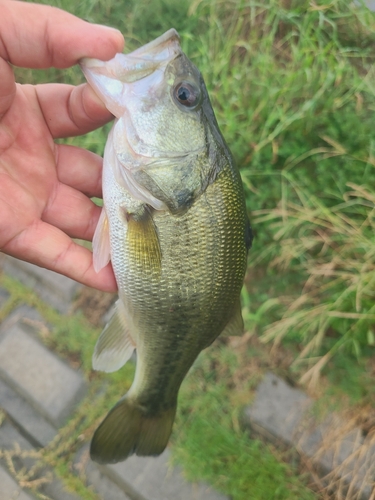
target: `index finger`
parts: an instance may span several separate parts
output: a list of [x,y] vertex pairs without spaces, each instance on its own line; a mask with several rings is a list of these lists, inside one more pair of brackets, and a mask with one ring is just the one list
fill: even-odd
[[107,61],[123,49],[124,40],[120,32],[112,28],[91,24],[55,7],[16,1],[0,0],[0,57],[17,66],[32,68],[45,68],[49,67],[66,68],[75,64],[83,57],[92,57]]

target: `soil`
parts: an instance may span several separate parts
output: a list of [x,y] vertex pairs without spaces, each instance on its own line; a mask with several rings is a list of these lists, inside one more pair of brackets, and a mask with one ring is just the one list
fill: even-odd
[[74,303],[73,307],[75,311],[81,311],[91,324],[96,327],[100,327],[104,326],[104,322],[103,318],[117,299],[117,294],[111,294],[99,291],[89,287],[83,287],[79,293]]

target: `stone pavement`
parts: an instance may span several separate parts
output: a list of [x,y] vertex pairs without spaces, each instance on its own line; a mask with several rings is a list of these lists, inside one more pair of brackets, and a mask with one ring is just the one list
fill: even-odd
[[[40,342],[35,332],[35,325],[43,325],[43,319],[35,309],[21,304],[0,323],[0,500],[31,500],[35,497],[28,487],[30,479],[26,474],[36,466],[35,451],[50,444],[68,416],[74,415],[75,410],[89,389],[81,373],[68,365]],[[331,415],[319,424],[310,413],[315,402],[300,390],[289,386],[285,381],[271,373],[267,373],[257,389],[254,401],[245,411],[244,424],[255,435],[260,435],[280,446],[297,450],[300,456],[311,461],[321,476],[323,484],[333,484],[342,491],[350,490],[352,496],[339,497],[366,500],[375,499],[375,437],[370,434],[364,435],[360,429],[346,423],[340,416]],[[185,481],[182,470],[171,466],[169,449],[158,458],[131,457],[124,462],[116,465],[100,466],[90,460],[86,444],[77,454],[71,467],[73,473],[82,478],[100,500],[230,500],[225,496],[218,493],[205,484],[192,484]],[[0,269],[29,286],[48,304],[65,314],[70,310],[79,285],[62,276],[7,257],[0,262]],[[78,500],[77,496],[68,492],[61,480],[56,477],[52,469],[44,468],[39,474],[38,493],[52,500]],[[0,287],[0,309],[7,302],[8,292]]]
[[[27,471],[31,471],[37,467],[35,451],[50,444],[69,415],[74,415],[75,409],[89,389],[81,373],[71,367],[41,343],[35,333],[35,325],[43,325],[43,319],[35,309],[21,304],[4,319],[0,327],[0,500],[31,500],[37,497],[28,487],[35,478],[27,475]],[[148,458],[132,457],[119,465],[99,466],[89,459],[88,447],[84,446],[78,454],[72,467],[72,473],[86,478],[87,485],[97,494],[97,498],[103,500],[227,500],[225,496],[213,491],[208,485],[187,483],[181,470],[169,464],[170,453],[168,449],[158,458]],[[71,309],[73,300],[79,290],[79,285],[60,275],[2,255],[0,269],[30,287],[48,304],[64,315]],[[51,500],[79,500],[76,495],[68,492],[61,480],[56,477],[52,469],[44,468],[37,476],[39,494]],[[7,290],[0,288],[0,307],[5,304],[8,297]]]
[[375,11],[375,0],[365,0],[365,4],[367,5],[370,10]]
[[267,373],[257,389],[254,401],[245,411],[244,421],[253,433],[260,435],[277,445],[298,450],[299,455],[310,461],[321,476],[323,485],[334,485],[334,489],[339,489],[342,493],[337,498],[361,500],[375,500],[375,433],[366,434],[351,421],[347,421],[339,415],[331,414],[321,422],[316,419],[312,411],[314,400],[299,389],[291,387],[284,380],[272,373]]

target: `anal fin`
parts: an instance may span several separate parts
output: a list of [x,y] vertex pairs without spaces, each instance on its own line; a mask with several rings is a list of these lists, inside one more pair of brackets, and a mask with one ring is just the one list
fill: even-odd
[[102,332],[96,344],[92,360],[93,369],[106,372],[112,372],[117,370],[123,366],[130,358],[136,346],[129,333],[121,308],[120,300],[117,300],[114,313]]

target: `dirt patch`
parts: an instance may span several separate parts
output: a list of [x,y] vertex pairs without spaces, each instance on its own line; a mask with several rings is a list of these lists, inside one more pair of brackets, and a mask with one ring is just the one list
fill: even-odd
[[111,294],[99,291],[89,287],[83,287],[79,293],[73,305],[74,311],[81,311],[91,324],[96,327],[101,327],[104,323],[103,318],[113,305],[117,298],[117,294]]

